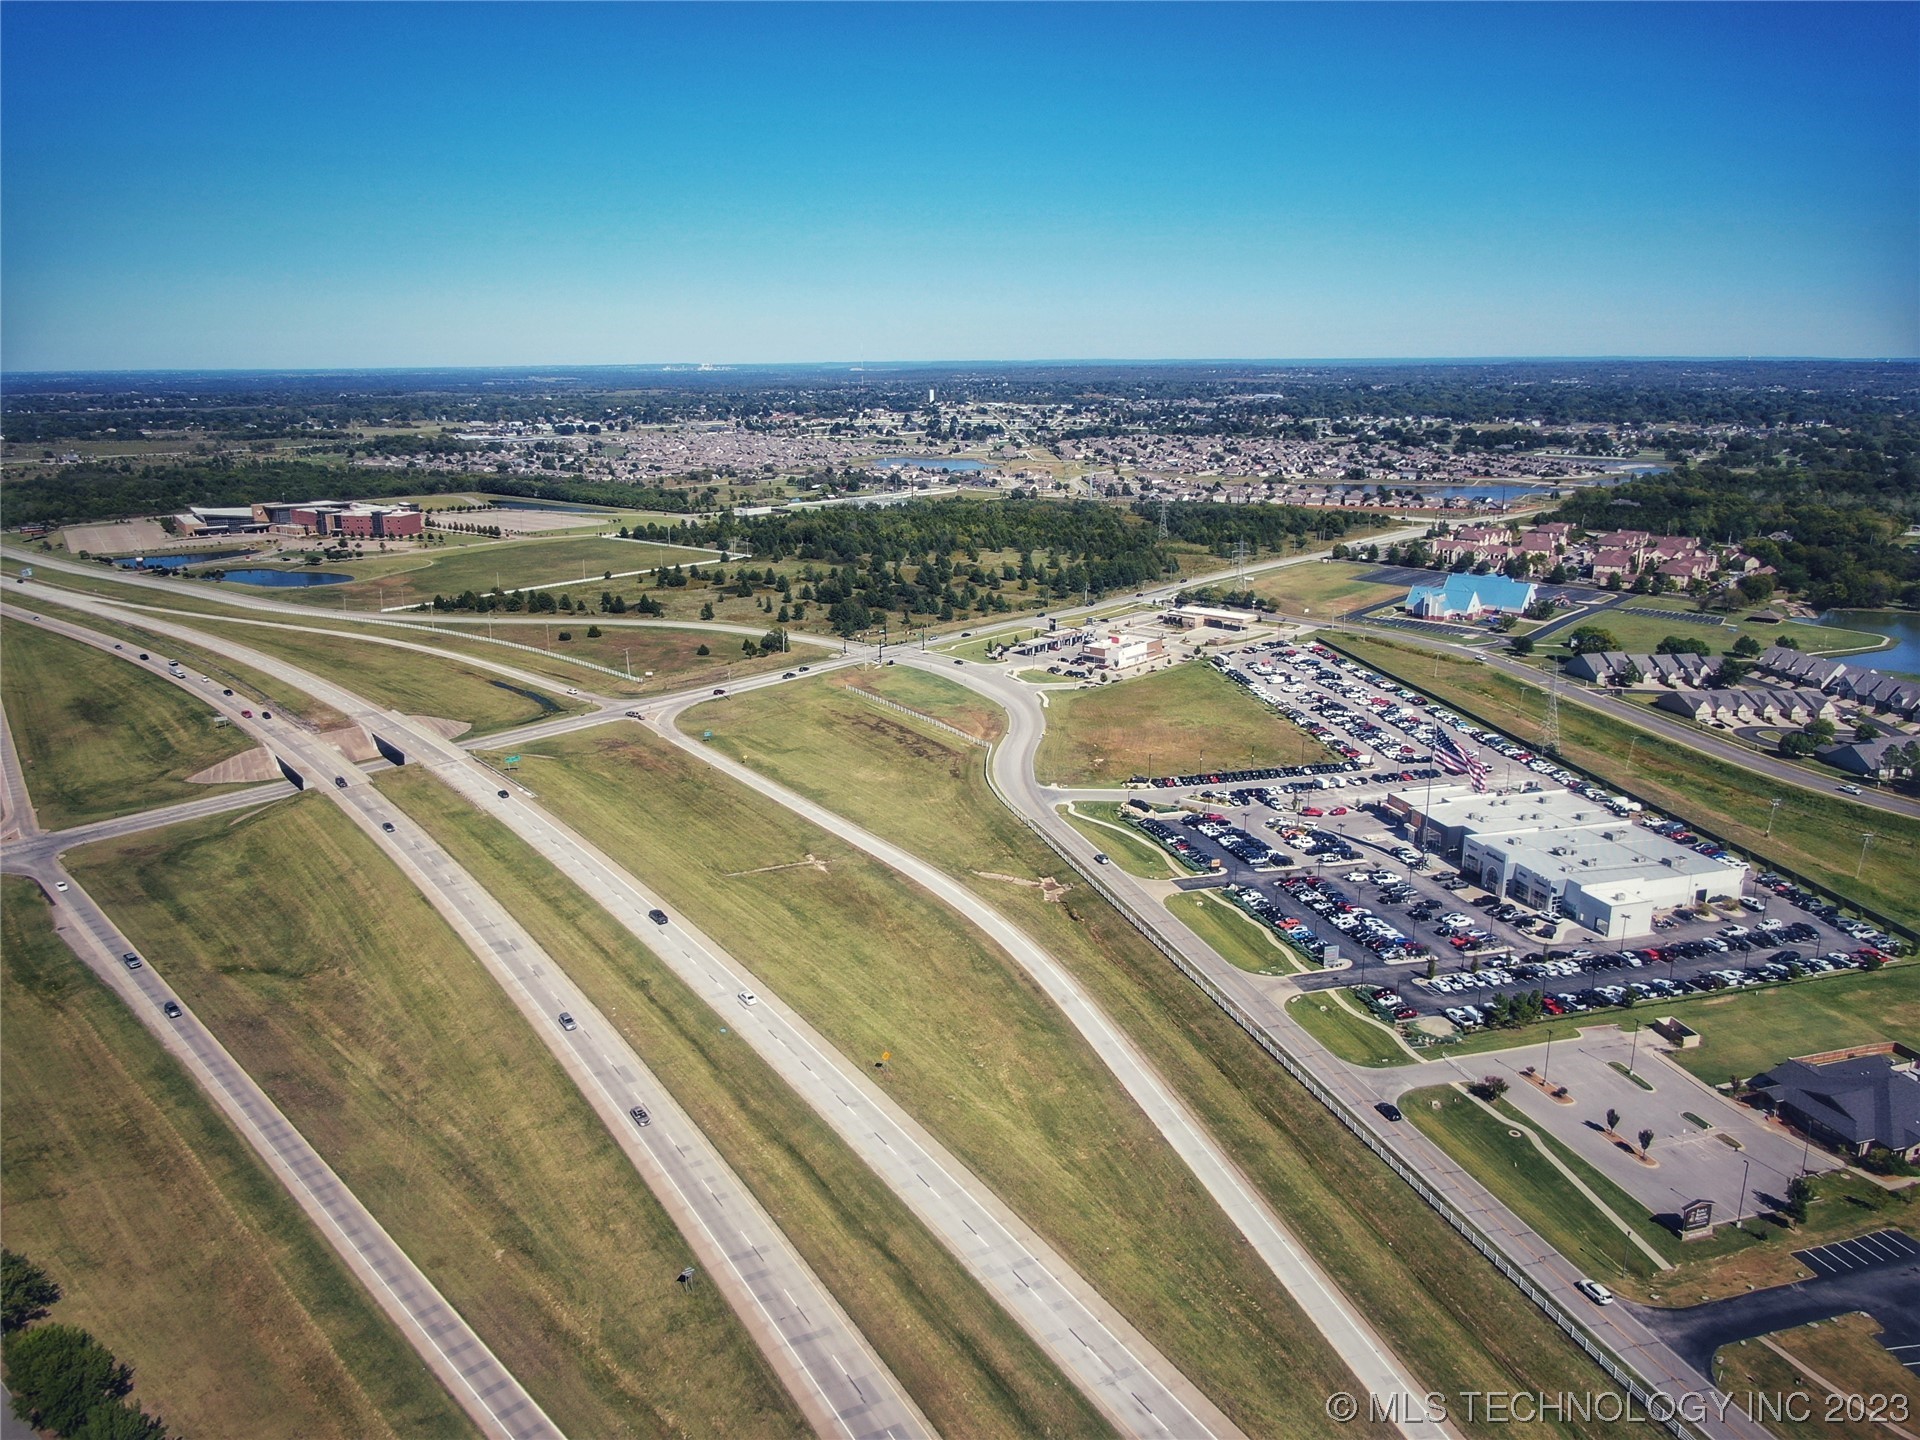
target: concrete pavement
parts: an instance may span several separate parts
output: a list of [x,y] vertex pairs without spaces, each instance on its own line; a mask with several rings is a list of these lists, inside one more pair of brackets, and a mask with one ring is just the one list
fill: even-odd
[[[1452,1213],[1532,1286],[1556,1323],[1588,1334],[1650,1388],[1675,1397],[1711,1390],[1710,1381],[1633,1316],[1616,1307],[1592,1307],[1573,1286],[1580,1273],[1440,1148],[1411,1126],[1392,1125],[1374,1112],[1382,1076],[1396,1073],[1353,1066],[1335,1056],[1284,1013],[1289,986],[1273,987],[1227,963],[1154,898],[1146,885],[1114,867],[1098,867],[1091,861],[1096,847],[1054,812],[1054,798],[1034,782],[1032,761],[1044,728],[1044,713],[1029,687],[992,667],[933,667],[997,702],[1007,711],[1010,728],[989,759],[989,775],[1004,801],[1028,819],[1096,886],[1164,947],[1197,973],[1266,1039],[1325,1090],[1342,1119],[1425,1184]],[[1764,1430],[1736,1411],[1701,1428],[1710,1435],[1737,1440],[1763,1440]]]
[[[483,1433],[518,1440],[557,1440],[561,1433],[525,1390],[211,1033],[188,1010],[168,1019],[161,1006],[179,1000],[158,972],[155,956],[138,971],[128,971],[118,957],[134,949],[85,890],[46,859],[18,867],[10,855],[4,869],[34,877],[55,900],[55,932],[185,1067],[267,1165]],[[65,892],[55,890],[56,881],[67,881]]]
[[[521,1009],[659,1198],[820,1434],[845,1434],[851,1440],[932,1436],[932,1428],[823,1285],[705,1138],[621,1037],[526,931],[423,830],[392,805],[327,743],[295,727],[276,728],[240,717],[237,701],[223,702],[237,725],[256,735],[320,791],[337,801],[420,889]],[[65,622],[44,618],[38,624],[107,651],[112,641]],[[174,808],[217,814],[219,797]],[[126,833],[141,817],[86,828]],[[628,1117],[635,1105],[648,1109],[651,1122],[642,1129]],[[154,663],[145,667],[193,691],[192,675],[183,683]],[[564,1010],[579,1028],[565,1032],[555,1018]],[[343,692],[318,697],[332,703],[350,698]],[[297,670],[277,677],[299,686]],[[109,651],[136,665],[130,653]],[[270,658],[246,654],[247,664]]]
[[[700,697],[688,697],[661,710],[654,724],[663,736],[683,750],[870,855],[924,889],[971,922],[1020,965],[1083,1037],[1250,1243],[1368,1392],[1379,1397],[1405,1396],[1397,1413],[1419,1415],[1423,1408],[1409,1402],[1425,1392],[1363,1316],[1357,1312],[1128,1037],[1114,1025],[1074,977],[1033,940],[943,870],[717,752],[677,729],[676,716]],[[1409,1436],[1443,1435],[1445,1427],[1410,1421],[1400,1427]]]
[[[951,1250],[1124,1434],[1148,1437],[1238,1436],[1232,1423],[1050,1247],[849,1061],[755,981],[745,967],[696,930],[678,922],[661,931],[645,917],[663,903],[590,842],[525,802],[524,790],[499,803],[500,778],[458,747],[399,714],[377,710],[344,688],[212,632],[149,618],[147,628],[221,653],[314,696],[401,749],[480,808],[490,808],[664,960],[780,1073]],[[761,992],[761,1003],[743,1007],[735,998],[743,988]],[[86,607],[116,614],[113,601],[93,600]]]

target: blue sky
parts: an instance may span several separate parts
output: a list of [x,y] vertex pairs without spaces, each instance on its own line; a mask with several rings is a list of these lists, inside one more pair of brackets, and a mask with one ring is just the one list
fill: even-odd
[[10,5],[0,11],[1,361],[8,370],[812,360],[1553,355],[1913,355],[1920,352],[1920,8],[1912,5],[1065,6]]

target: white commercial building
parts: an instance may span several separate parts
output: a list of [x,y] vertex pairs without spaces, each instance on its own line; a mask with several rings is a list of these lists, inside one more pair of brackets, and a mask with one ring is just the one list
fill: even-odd
[[1432,792],[1408,791],[1390,797],[1387,808],[1403,816],[1427,847],[1454,861],[1467,881],[1541,911],[1557,910],[1599,936],[1615,940],[1650,933],[1654,915],[1708,900],[1740,895],[1746,868],[1742,863],[1711,859],[1630,822],[1600,804],[1565,790],[1492,795],[1448,785]]
[[1105,669],[1119,669],[1143,662],[1162,653],[1163,647],[1158,639],[1128,635],[1107,634],[1087,642],[1083,652],[1085,658],[1095,665]]

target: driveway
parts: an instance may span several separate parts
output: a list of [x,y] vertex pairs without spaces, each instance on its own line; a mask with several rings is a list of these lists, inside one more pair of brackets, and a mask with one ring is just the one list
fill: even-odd
[[[1807,1280],[1678,1310],[1649,1307],[1622,1301],[1652,1330],[1705,1374],[1710,1374],[1713,1354],[1725,1345],[1857,1311],[1871,1315],[1882,1328],[1881,1343],[1910,1370],[1920,1370],[1920,1245],[1901,1231],[1886,1231],[1847,1244],[1874,1255]],[[1825,1246],[1795,1254],[1811,1269],[1821,1270],[1823,1255],[1839,1246]]]

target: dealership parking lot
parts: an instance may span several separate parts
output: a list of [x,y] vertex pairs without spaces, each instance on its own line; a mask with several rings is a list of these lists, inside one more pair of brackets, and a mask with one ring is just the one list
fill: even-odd
[[1259,698],[1330,746],[1322,765],[1136,779],[1151,804],[1187,809],[1143,820],[1142,831],[1314,959],[1334,959],[1334,968],[1298,978],[1302,989],[1364,984],[1381,1017],[1405,1021],[1443,1015],[1463,1031],[1480,1027],[1491,999],[1539,990],[1546,1013],[1603,1015],[1615,1007],[1856,967],[1861,950],[1886,939],[1772,875],[1748,876],[1741,899],[1662,915],[1651,936],[1603,942],[1564,918],[1541,914],[1468,884],[1448,867],[1414,849],[1385,799],[1460,781],[1436,764],[1433,742],[1440,734],[1483,768],[1491,789],[1577,788],[1583,797],[1736,866],[1737,859],[1529,752],[1509,738],[1488,733],[1322,647],[1277,641],[1248,647],[1212,661]]

